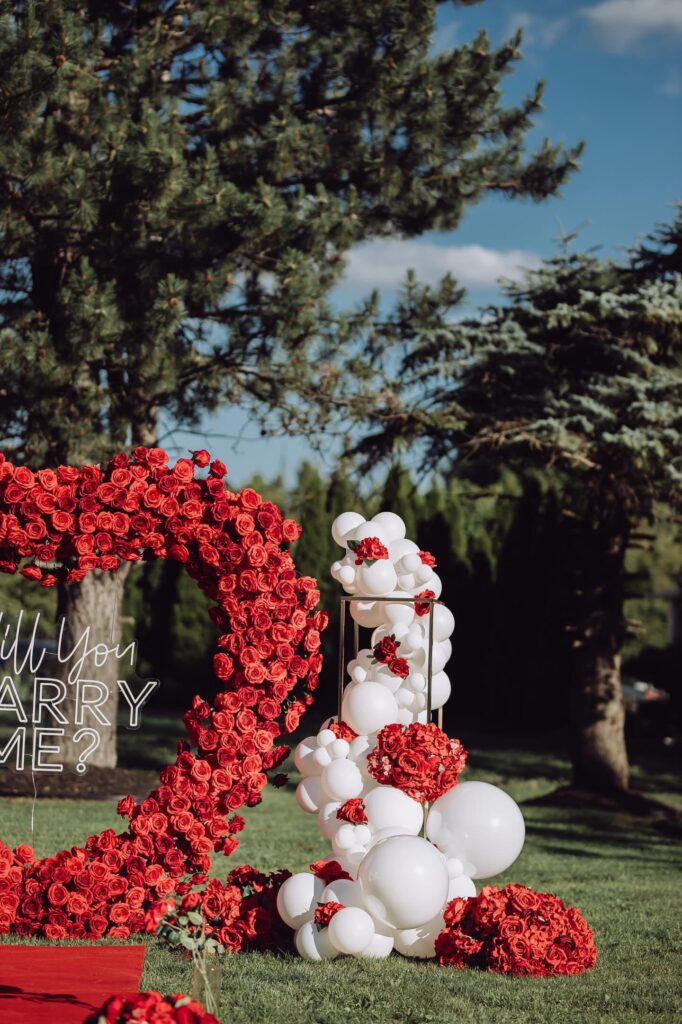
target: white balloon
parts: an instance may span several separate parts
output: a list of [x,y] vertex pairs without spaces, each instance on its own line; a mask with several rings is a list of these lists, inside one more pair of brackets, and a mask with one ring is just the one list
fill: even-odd
[[[408,832],[404,827],[397,826],[395,827],[388,827],[380,830],[374,834],[367,846],[368,851],[385,839],[395,836],[408,835],[413,833]],[[391,926],[385,925],[386,929]]]
[[352,670],[349,670],[349,674],[352,680],[356,682],[364,682],[368,676],[368,672],[366,668],[356,663]]
[[364,563],[357,567],[355,578],[356,591],[362,594],[376,597],[388,595],[395,589],[397,579],[395,571],[390,561],[386,559],[382,559],[369,564]]
[[444,859],[428,841],[417,836],[401,835],[386,839],[371,848],[360,865],[358,875],[367,906],[373,915],[393,927],[402,929],[418,927],[435,917],[445,905],[449,881]]
[[349,756],[352,760],[356,761],[376,747],[376,740],[372,740],[368,735],[358,735],[350,742]]
[[335,739],[335,741],[329,745],[328,750],[333,759],[347,758],[350,751],[350,745],[347,740],[339,739]]
[[384,617],[381,603],[374,601],[362,601],[358,600],[350,603],[350,612],[353,619],[361,626],[368,628],[374,628],[380,625]]
[[358,867],[360,863],[366,854],[367,851],[365,846],[355,845],[349,849],[345,855],[347,860],[352,864]]
[[380,959],[387,958],[390,954],[394,945],[394,940],[393,935],[386,935],[376,932],[369,945],[357,955],[362,958],[369,959]]
[[434,574],[433,569],[427,565],[422,563],[413,571],[417,583],[421,585],[427,584],[430,581]]
[[361,888],[358,883],[347,879],[339,879],[328,884],[324,890],[321,897],[320,903],[336,902],[341,904],[345,907],[354,907],[365,909],[364,903],[364,899]]
[[320,805],[324,802],[324,796],[319,776],[311,776],[300,781],[297,787],[295,797],[301,809],[309,813],[316,813],[319,809]]
[[416,585],[416,577],[410,573],[397,574],[397,581],[399,588],[406,592],[412,591]]
[[302,872],[290,876],[280,887],[277,897],[277,909],[280,916],[289,927],[296,929],[313,918],[325,886],[321,879],[308,872]]
[[485,782],[472,781],[459,784],[435,801],[430,810],[427,821],[427,837],[450,857],[455,857],[471,865],[471,878],[488,878],[505,870],[516,860],[523,846],[525,835],[525,826],[521,811],[512,798],[501,789]]
[[467,898],[476,896],[476,887],[472,879],[463,873],[455,877],[450,879],[448,890],[448,902],[456,897]]
[[319,929],[313,921],[307,921],[295,932],[295,945],[300,956],[305,960],[318,962],[324,960],[331,960],[339,956],[339,952],[333,945],[330,940],[327,927]]
[[[387,603],[383,603],[383,617],[387,625],[388,631],[397,633],[395,628],[400,625],[409,627],[414,620],[414,607],[407,602],[403,602]],[[394,593],[387,596],[396,597],[405,597],[406,595],[396,590]]]
[[354,955],[359,954],[368,947],[375,934],[375,928],[371,916],[365,911],[356,907],[345,907],[333,916],[328,927],[330,941],[339,952]]
[[366,521],[356,527],[353,531],[351,539],[358,543],[366,539],[375,538],[379,540],[383,545],[387,547],[389,543],[389,537],[384,527],[380,523],[372,521]]
[[436,939],[445,926],[443,915],[438,913],[431,921],[416,928],[398,930],[395,934],[395,949],[405,957],[427,959],[435,957],[435,943]]
[[357,734],[369,734],[377,732],[385,726],[396,721],[397,705],[393,696],[387,688],[376,682],[364,682],[345,689],[342,705],[342,720],[348,724]]
[[320,774],[322,769],[313,761],[313,756],[317,749],[317,737],[307,737],[300,742],[295,749],[294,756],[294,763],[297,769],[304,775]]
[[342,855],[346,854],[350,849],[356,845],[353,825],[344,822],[336,832],[332,839],[332,847],[335,854]]
[[412,553],[418,553],[419,549],[418,545],[409,539],[399,539],[390,542],[388,546],[389,550],[389,556],[394,564],[407,554]]
[[441,604],[434,605],[434,640],[439,641],[447,639],[451,636],[455,628],[455,620],[453,615],[449,608]]
[[319,766],[320,770],[324,769],[327,765],[331,763],[332,757],[328,750],[323,745],[314,752],[312,759],[317,766]]
[[348,511],[341,514],[335,519],[331,527],[332,536],[335,542],[341,547],[345,546],[345,538],[350,531],[357,529],[365,520],[363,516],[356,512],[352,511]]
[[446,861],[446,865],[450,879],[459,877],[463,872],[464,865],[458,858],[448,858]]
[[333,730],[326,727],[320,730],[317,737],[318,746],[324,747],[334,743],[337,738]]
[[337,817],[337,811],[341,807],[341,803],[337,801],[323,803],[318,813],[318,826],[322,835],[326,838],[331,840],[342,823]]
[[372,518],[371,522],[379,524],[390,542],[396,541],[405,538],[406,530],[405,524],[401,517],[394,513],[389,511],[381,511]]
[[330,800],[337,800],[341,802],[357,797],[362,792],[363,784],[362,776],[358,767],[354,762],[347,759],[333,761],[324,769],[320,778],[323,791]]
[[423,809],[421,804],[400,790],[390,786],[379,785],[372,789],[362,798],[370,827],[375,834],[382,829],[400,827],[407,834],[418,835],[423,823]]
[[356,570],[353,566],[345,565],[340,568],[338,575],[338,581],[346,588],[353,586],[355,584],[356,576]]
[[366,824],[361,823],[356,825],[355,824],[354,833],[355,842],[360,845],[366,845],[372,839],[372,831]]
[[451,694],[451,686],[449,678],[445,672],[442,671],[435,674],[432,679],[431,708],[433,710],[442,707],[448,700]]
[[414,574],[422,565],[421,556],[417,553],[409,553],[404,555],[396,569],[400,572]]
[[420,673],[415,672],[410,675],[408,681],[411,688],[414,692],[421,692],[425,690],[427,685],[427,681],[424,675]]

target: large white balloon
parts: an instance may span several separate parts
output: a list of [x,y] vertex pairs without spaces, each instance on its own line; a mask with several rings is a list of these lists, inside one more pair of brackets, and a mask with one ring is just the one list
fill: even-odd
[[389,554],[390,558],[394,564],[400,560],[405,555],[411,553],[418,553],[419,549],[418,545],[414,542],[408,539],[398,539],[390,542],[388,546]]
[[320,778],[322,789],[330,800],[342,802],[359,796],[363,787],[363,778],[357,765],[349,759],[334,760],[324,769]]
[[367,906],[373,916],[395,928],[404,929],[418,927],[435,917],[444,907],[447,897],[449,880],[444,858],[428,841],[420,837],[399,835],[386,839],[371,848],[359,866],[358,877]]
[[337,817],[337,811],[341,806],[341,802],[337,801],[323,803],[318,813],[318,826],[323,836],[328,839],[331,840],[342,823]]
[[498,787],[485,782],[472,781],[461,783],[436,800],[429,811],[426,828],[428,838],[450,858],[457,858],[469,866],[471,878],[489,878],[505,870],[516,860],[523,846],[525,835],[525,826],[521,811],[511,797]]
[[437,673],[432,677],[431,700],[431,709],[434,710],[443,706],[447,701],[451,694],[451,686],[449,678],[445,672],[442,671]]
[[277,895],[277,909],[281,917],[290,928],[297,929],[307,921],[312,920],[325,887],[321,879],[308,872],[303,872],[292,875],[284,882]]
[[349,511],[341,514],[334,521],[331,527],[332,536],[335,542],[341,547],[345,546],[345,538],[347,534],[356,529],[365,521],[364,517],[357,512]]
[[449,638],[454,631],[455,627],[455,620],[453,615],[449,608],[441,604],[434,605],[434,640],[441,641]]
[[406,526],[401,517],[394,513],[389,511],[381,511],[372,518],[371,522],[379,525],[390,542],[405,538],[406,532]]
[[319,776],[311,776],[300,781],[296,790],[296,799],[301,809],[309,813],[316,813],[325,799]]
[[396,931],[394,939],[396,950],[404,956],[412,958],[428,959],[435,957],[435,943],[436,939],[445,926],[443,916],[441,912],[430,921],[416,928],[400,930]]
[[330,960],[339,956],[339,952],[333,945],[330,940],[327,927],[319,929],[313,921],[307,921],[296,931],[295,938],[296,949],[301,957],[305,960],[318,962],[324,960]]
[[395,787],[379,785],[370,790],[363,798],[366,813],[370,827],[374,833],[386,828],[402,828],[406,834],[418,835],[423,823],[423,810],[422,805]]
[[342,720],[348,724],[357,734],[370,734],[378,731],[386,725],[395,721],[397,710],[397,705],[394,697],[386,687],[374,682],[365,682],[347,687],[342,701]]
[[359,954],[369,946],[375,934],[374,922],[371,917],[366,911],[356,907],[345,907],[333,916],[328,927],[330,941],[339,952],[354,955]]

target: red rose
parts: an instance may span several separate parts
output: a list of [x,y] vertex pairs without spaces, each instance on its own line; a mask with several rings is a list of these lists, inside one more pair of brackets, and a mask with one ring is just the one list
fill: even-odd
[[318,928],[327,927],[332,919],[338,911],[344,909],[344,906],[337,902],[331,901],[317,906],[314,917],[314,921]]
[[367,823],[368,819],[362,798],[354,798],[346,801],[339,807],[336,813],[336,818],[355,824]]
[[204,468],[209,465],[211,458],[209,452],[203,449],[192,452],[192,457],[195,464],[200,468]]

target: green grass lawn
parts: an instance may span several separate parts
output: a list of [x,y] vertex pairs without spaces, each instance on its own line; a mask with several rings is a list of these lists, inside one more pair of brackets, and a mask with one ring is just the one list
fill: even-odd
[[[682,999],[680,900],[682,853],[679,841],[634,818],[527,803],[522,807],[527,825],[527,843],[516,865],[494,882],[516,881],[543,891],[551,891],[582,910],[596,933],[600,959],[594,972],[575,979],[515,979],[475,972],[456,971],[393,956],[386,962],[347,960],[318,964],[305,963],[298,958],[256,954],[232,956],[225,960],[221,1017],[225,1024],[268,1021],[278,1024],[357,1024],[374,1021],[401,1024],[498,1024],[502,1022],[614,1022],[675,1021]],[[301,870],[329,850],[317,831],[315,817],[301,813],[293,800],[294,777],[286,788],[266,790],[263,805],[246,813],[247,825],[235,857],[213,865],[217,875],[236,863],[249,862],[266,870],[282,867]],[[518,801],[528,801],[550,791],[567,776],[567,762],[539,751],[495,748],[474,745],[467,776],[502,784]],[[41,855],[79,841],[94,831],[117,824],[112,802],[39,800],[35,810],[35,847]],[[188,990],[190,970],[177,956],[149,944],[142,986],[167,991]],[[31,842],[32,800],[0,800],[0,835],[7,843]],[[679,799],[678,784],[669,767],[658,765],[658,771],[635,772],[649,791]]]

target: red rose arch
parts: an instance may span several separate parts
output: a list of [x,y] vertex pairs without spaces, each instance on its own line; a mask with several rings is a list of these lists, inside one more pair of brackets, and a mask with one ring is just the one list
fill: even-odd
[[[122,561],[137,561],[146,555],[177,560],[216,603],[209,613],[220,631],[213,666],[221,688],[211,703],[195,695],[184,718],[188,738],[180,741],[176,761],[162,770],[158,787],[138,803],[129,795],[117,807],[129,826],[118,835],[111,828],[89,838],[85,844],[40,860],[23,844],[13,851],[0,841],[0,932],[60,938],[124,937],[145,928],[145,920],[163,898],[205,883],[212,852],[233,853],[243,821],[235,811],[259,803],[268,772],[280,766],[289,748],[274,745],[279,735],[294,731],[316,688],[321,665],[320,632],[327,623],[327,614],[315,610],[319,597],[315,579],[298,576],[286,545],[299,537],[300,527],[250,488],[234,494],[225,487],[226,466],[203,451],[170,467],[162,449],[137,447],[132,455],[116,454],[106,468],[61,466],[36,472],[0,457],[0,571],[17,572],[47,588],[62,580],[80,581],[92,569],[115,571]],[[196,476],[196,468],[209,470],[205,477]]]

